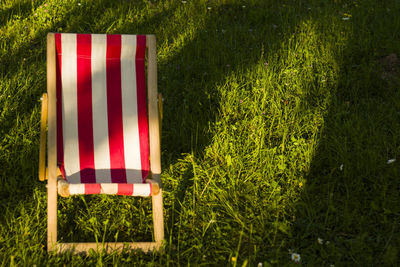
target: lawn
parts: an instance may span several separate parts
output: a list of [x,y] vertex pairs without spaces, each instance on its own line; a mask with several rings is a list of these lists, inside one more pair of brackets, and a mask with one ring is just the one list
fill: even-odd
[[[158,265],[278,266],[400,266],[400,1],[314,0],[176,0],[122,1],[3,0],[0,4],[0,211],[0,266]],[[164,186],[165,244],[162,252],[150,254],[134,251],[108,254],[92,251],[89,255],[47,254],[46,184],[37,180],[41,94],[46,91],[46,36],[48,32],[156,34],[157,38],[158,86],[164,97],[164,115],[162,137],[162,181]],[[150,199],[109,196],[78,196],[59,200],[59,238],[63,241],[152,241],[152,224]],[[301,258],[297,264],[291,258],[297,254]]]

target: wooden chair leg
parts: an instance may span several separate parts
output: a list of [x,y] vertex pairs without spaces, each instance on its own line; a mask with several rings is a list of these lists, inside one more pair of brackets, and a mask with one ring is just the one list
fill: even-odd
[[48,204],[47,202],[48,210],[48,230],[47,247],[48,251],[53,251],[57,249],[57,188],[56,179],[49,179],[48,182]]
[[159,246],[161,246],[164,239],[164,227],[163,210],[162,193],[162,189],[160,189],[160,191],[157,195],[153,195],[152,198],[153,219],[154,229],[154,234],[155,242],[159,244]]
[[56,62],[55,39],[54,33],[49,33],[47,37],[47,81],[48,103],[48,176],[48,186],[47,190],[48,194],[48,242],[47,241],[48,251],[56,250],[57,240],[57,156],[56,113]]

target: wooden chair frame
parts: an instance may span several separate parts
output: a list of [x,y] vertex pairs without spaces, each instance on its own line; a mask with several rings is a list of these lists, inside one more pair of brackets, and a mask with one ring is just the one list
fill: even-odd
[[[155,242],[116,242],[94,243],[57,243],[57,179],[60,173],[57,166],[56,97],[56,57],[55,34],[50,32],[47,36],[47,95],[43,94],[42,103],[41,126],[41,139],[39,159],[39,179],[44,180],[48,178],[47,192],[48,198],[47,202],[48,214],[47,251],[64,252],[70,250],[76,253],[86,252],[90,249],[98,250],[103,248],[108,252],[115,250],[120,251],[126,248],[131,249],[140,249],[146,252],[160,249],[162,245],[164,238],[163,207],[162,198],[162,189],[157,193],[152,194],[152,207],[153,213],[154,235]],[[154,35],[146,35],[146,48],[148,49],[147,82],[149,129],[150,155],[150,176],[152,180],[147,180],[147,182],[156,183],[161,186],[161,171],[160,132],[162,117],[162,97],[157,92],[157,73],[156,50],[156,39]],[[48,158],[48,168],[46,168],[45,157],[46,159],[46,125],[48,125],[48,132],[47,136],[48,144],[47,148]]]

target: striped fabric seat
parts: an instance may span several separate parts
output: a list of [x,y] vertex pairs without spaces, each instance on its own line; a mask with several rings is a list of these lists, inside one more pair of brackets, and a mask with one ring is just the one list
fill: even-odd
[[59,188],[68,183],[69,195],[78,194],[110,194],[144,196],[150,196],[152,192],[152,185],[146,182],[149,172],[149,133],[147,109],[145,62],[146,36],[142,35],[69,34],[61,34],[55,33],[56,53],[57,141],[57,160],[63,179],[59,181]]

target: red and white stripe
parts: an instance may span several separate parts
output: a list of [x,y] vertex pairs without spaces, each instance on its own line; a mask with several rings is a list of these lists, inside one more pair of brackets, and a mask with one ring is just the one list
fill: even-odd
[[152,190],[152,183],[132,184],[126,184],[108,183],[104,184],[103,182],[98,184],[69,184],[69,195],[96,194],[102,194],[117,195],[138,196],[147,197],[151,196]]
[[[149,146],[146,91],[145,84],[145,67],[144,63],[146,44],[146,36],[89,34],[56,34],[57,66],[57,134],[58,161],[65,179],[72,184],[100,184],[115,183],[119,185],[125,184],[143,183],[148,175],[149,171]],[[97,185],[79,185],[75,188],[85,188],[85,193],[92,192]]]

